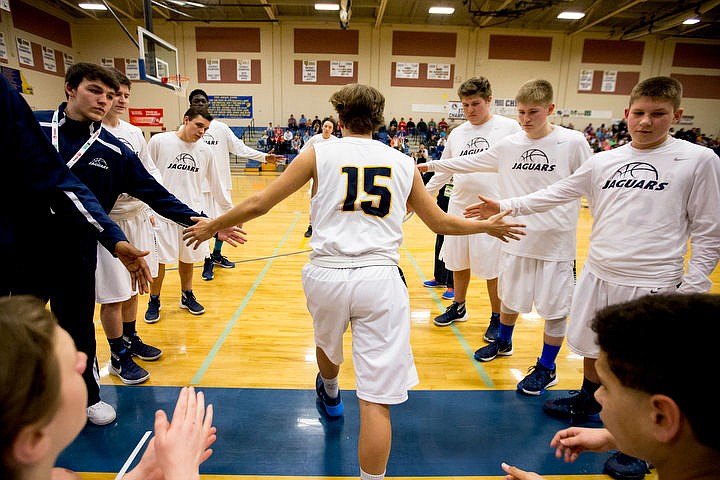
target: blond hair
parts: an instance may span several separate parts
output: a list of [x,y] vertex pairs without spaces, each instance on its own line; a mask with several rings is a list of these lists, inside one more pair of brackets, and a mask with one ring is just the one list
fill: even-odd
[[515,98],[518,103],[547,106],[553,103],[553,87],[549,81],[540,79],[534,79],[526,82],[521,86]]

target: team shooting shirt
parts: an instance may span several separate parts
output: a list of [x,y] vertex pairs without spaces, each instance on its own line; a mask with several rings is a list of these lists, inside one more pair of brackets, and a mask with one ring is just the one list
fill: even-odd
[[[451,131],[442,154],[442,159],[470,155],[485,151],[507,136],[522,130],[517,121],[498,115],[493,115],[489,120],[481,125],[473,125],[466,121]],[[465,170],[462,174],[458,171],[437,171],[425,187],[434,198],[438,192],[446,183],[454,183],[450,202],[463,208],[478,201],[477,195],[481,194],[493,198],[499,198],[500,194],[498,174],[492,171]]]
[[[681,280],[680,292],[707,292],[712,286],[709,276],[717,264],[720,252],[720,160],[710,149],[670,137],[661,145],[652,149],[636,149],[630,144],[595,155],[581,166],[575,174],[531,195],[501,201],[501,208],[511,208],[514,214],[521,215],[544,211],[585,195],[590,203],[593,224],[588,255],[584,267],[600,279],[611,283],[649,288],[675,285]],[[688,235],[692,253],[683,277]]]
[[[491,149],[469,156],[427,163],[430,170],[464,172],[481,171],[498,172],[499,196],[488,198],[497,199],[519,196],[534,192],[571,175],[591,156],[592,152],[582,132],[555,126],[551,133],[540,139],[530,139],[525,132],[521,131],[501,140]],[[563,261],[574,260],[576,255],[576,228],[580,205],[579,197],[573,201],[538,215],[519,216],[514,220],[527,225],[526,234],[520,241],[503,243],[502,250],[513,255],[549,261]],[[472,204],[478,201],[476,197]]]
[[174,131],[153,135],[148,144],[148,149],[162,177],[162,184],[179,199],[195,210],[200,211],[204,209],[203,195],[201,191],[203,181],[207,180],[215,201],[226,211],[232,209],[232,203],[227,192],[223,187],[213,163],[213,154],[209,147],[202,141],[191,143],[186,142],[180,139]]

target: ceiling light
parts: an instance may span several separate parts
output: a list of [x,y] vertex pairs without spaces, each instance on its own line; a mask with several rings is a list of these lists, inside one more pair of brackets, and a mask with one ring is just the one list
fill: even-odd
[[566,12],[561,12],[557,17],[558,19],[562,19],[575,20],[583,18],[585,14],[581,12],[577,12],[565,11]]
[[453,7],[434,6],[429,8],[428,13],[431,14],[448,15],[452,15],[455,11],[454,7]]
[[96,10],[101,11],[108,10],[106,6],[102,4],[92,3],[82,3],[78,4],[80,8],[87,10]]
[[336,11],[340,9],[340,7],[338,3],[316,3],[314,6],[315,10],[334,11]]
[[700,19],[698,18],[688,18],[690,19],[686,19],[683,23],[685,25],[692,25],[696,24],[700,22]]

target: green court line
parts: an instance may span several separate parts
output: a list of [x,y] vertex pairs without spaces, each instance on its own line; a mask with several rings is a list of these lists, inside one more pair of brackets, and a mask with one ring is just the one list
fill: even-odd
[[294,220],[291,224],[275,250],[270,257],[262,271],[258,275],[255,281],[220,335],[201,366],[192,379],[189,385],[198,385],[205,374],[240,317],[246,306],[273,262],[278,256],[279,251],[286,241],[299,219],[301,214],[298,211]]
[[[478,361],[474,360],[474,352],[460,331],[455,324],[451,324],[450,327],[458,340],[460,344],[476,370],[487,387],[494,388],[494,384],[487,373]],[[405,254],[411,262],[420,278],[424,282],[426,279],[419,266],[408,249],[403,246],[402,249]],[[430,289],[430,294],[434,301],[441,311],[446,309],[433,289]]]

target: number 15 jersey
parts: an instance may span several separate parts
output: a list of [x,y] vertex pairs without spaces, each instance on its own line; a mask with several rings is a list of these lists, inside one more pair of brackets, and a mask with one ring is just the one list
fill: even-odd
[[399,261],[399,248],[403,239],[402,223],[406,213],[406,202],[412,187],[416,168],[412,158],[378,141],[367,138],[345,137],[338,141],[315,144],[317,179],[317,190],[311,201],[311,213],[313,232],[310,243],[311,251],[310,262],[319,266],[334,268],[350,268],[377,265],[397,265]]

